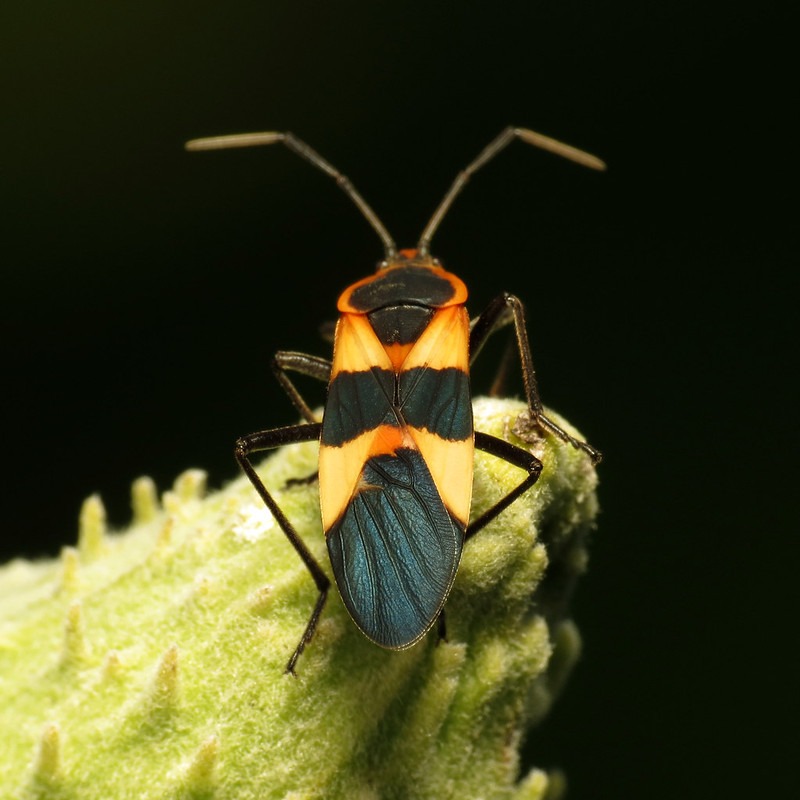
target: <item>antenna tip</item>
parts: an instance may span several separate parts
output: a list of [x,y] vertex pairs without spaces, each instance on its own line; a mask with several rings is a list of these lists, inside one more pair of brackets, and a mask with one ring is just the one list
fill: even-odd
[[598,171],[606,171],[608,168],[606,162],[594,156],[590,156],[584,163],[587,166]]
[[604,161],[592,154],[543,134],[525,128],[515,128],[515,133],[521,140],[531,145],[572,161],[586,167],[600,171],[605,171],[607,167]]

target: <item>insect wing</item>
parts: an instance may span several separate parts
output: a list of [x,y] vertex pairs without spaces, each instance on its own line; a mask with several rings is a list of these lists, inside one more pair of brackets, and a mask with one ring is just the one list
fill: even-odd
[[432,626],[443,606],[453,582],[461,555],[463,528],[451,518],[440,497],[420,451],[402,446],[393,455],[385,454],[372,457],[365,464],[359,488],[342,517],[329,532],[327,539],[330,558],[341,596],[355,623],[371,640],[384,647],[398,649],[412,645]]

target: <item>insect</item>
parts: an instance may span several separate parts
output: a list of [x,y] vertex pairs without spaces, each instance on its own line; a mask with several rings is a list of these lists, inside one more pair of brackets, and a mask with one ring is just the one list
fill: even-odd
[[[358,628],[377,646],[400,650],[415,644],[438,622],[444,634],[444,606],[455,578],[464,543],[538,481],[543,465],[533,454],[504,440],[473,429],[469,369],[490,334],[513,323],[531,424],[582,450],[596,464],[601,452],[574,438],[545,415],[539,397],[521,300],[508,293],[499,294],[472,323],[466,311],[467,289],[464,282],[429,254],[431,239],[451,205],[470,177],[516,138],[594,169],[605,169],[603,162],[587,153],[528,129],[507,127],[459,174],[423,231],[415,249],[398,250],[387,229],[346,177],[292,133],[266,132],[196,139],[186,143],[190,151],[280,143],[334,179],[359,209],[383,243],[384,256],[375,273],[351,285],[340,295],[332,361],[296,352],[278,351],[273,360],[274,374],[305,422],[261,431],[239,438],[234,456],[306,566],[318,589],[318,598],[302,636],[285,669],[293,674],[298,659],[314,633],[330,588],[329,578],[258,476],[250,455],[292,443],[320,441],[318,473],[322,522],[335,581],[346,608]],[[525,473],[519,484],[476,520],[469,522],[474,448],[506,460]],[[289,377],[294,372],[328,383],[322,422],[318,420]]]

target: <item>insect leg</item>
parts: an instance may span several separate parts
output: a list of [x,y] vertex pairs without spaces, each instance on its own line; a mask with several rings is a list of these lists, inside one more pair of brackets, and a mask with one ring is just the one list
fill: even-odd
[[326,383],[330,380],[331,362],[326,359],[297,352],[289,351],[279,351],[273,356],[272,367],[273,373],[295,407],[307,422],[314,423],[318,421],[294,384],[288,376],[287,372],[291,371],[311,377]]
[[315,440],[320,437],[321,423],[314,422],[252,433],[237,440],[235,447],[235,456],[239,464],[295,549],[313,578],[319,592],[318,598],[304,632],[286,667],[286,671],[294,674],[294,668],[298,658],[313,635],[326,600],[330,582],[327,576],[300,537],[290,522],[264,485],[250,461],[250,454],[272,449],[285,445]]
[[481,349],[490,335],[503,326],[513,323],[521,365],[525,394],[532,422],[586,453],[595,465],[602,459],[602,453],[591,445],[572,436],[544,414],[537,387],[535,371],[526,328],[524,306],[518,297],[508,293],[503,293],[495,298],[478,318],[473,322],[470,333],[470,363],[474,362]]
[[447,642],[447,631],[446,622],[445,611],[446,610],[442,609],[437,620],[437,641],[440,642],[442,641]]
[[506,461],[528,472],[524,480],[479,517],[468,525],[465,534],[465,541],[475,534],[491,521],[537,481],[541,473],[543,465],[540,460],[526,450],[487,433],[475,431],[475,444],[476,448]]

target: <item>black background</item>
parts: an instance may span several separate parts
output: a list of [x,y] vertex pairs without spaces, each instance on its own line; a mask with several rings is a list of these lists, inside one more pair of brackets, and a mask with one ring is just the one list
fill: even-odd
[[381,254],[378,240],[332,182],[282,148],[188,155],[181,144],[190,137],[253,130],[293,130],[349,175],[402,246],[411,246],[456,173],[507,123],[538,129],[603,156],[610,170],[601,176],[516,143],[475,178],[435,236],[433,252],[469,283],[474,313],[503,289],[525,299],[542,396],[606,453],[599,490],[603,511],[575,608],[586,652],[563,698],[528,743],[533,764],[565,768],[572,798],[681,798],[790,796],[790,760],[797,755],[786,734],[794,682],[789,666],[795,632],[788,613],[798,552],[792,487],[796,293],[788,278],[797,184],[789,175],[796,140],[787,127],[797,88],[787,77],[792,29],[770,3],[715,7],[708,3],[450,3],[146,2],[130,6],[79,2],[48,8],[7,2],[0,13],[2,333],[3,558],[52,554],[75,539],[80,502],[99,490],[115,527],[127,521],[129,481],[149,473],[163,490],[187,466],[206,467],[213,487],[236,476],[230,448],[237,434],[294,421],[294,413],[267,369],[276,348],[327,354],[316,327],[334,316],[335,298],[346,285],[370,272]]

